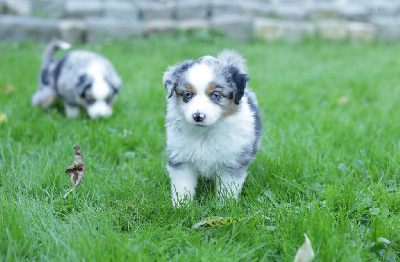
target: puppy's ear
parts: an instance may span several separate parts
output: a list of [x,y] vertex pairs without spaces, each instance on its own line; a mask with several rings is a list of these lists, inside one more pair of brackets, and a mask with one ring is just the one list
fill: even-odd
[[50,85],[50,74],[48,66],[47,66],[43,68],[42,68],[40,72],[40,79],[41,85],[46,86]]
[[172,96],[176,88],[181,80],[183,76],[183,75],[193,63],[193,61],[191,60],[187,60],[177,65],[168,67],[168,69],[164,72],[163,79],[163,83],[167,91],[167,98],[173,97]]
[[83,97],[87,89],[91,88],[93,82],[93,78],[89,75],[87,74],[83,74],[78,77],[78,81],[76,85],[77,91],[79,95],[79,96]]
[[175,76],[174,78],[174,72],[173,74],[174,68],[175,67],[169,67],[164,73],[163,79],[163,83],[167,92],[167,98],[173,97],[172,96],[175,90],[177,84],[177,80]]
[[250,80],[247,74],[243,73],[240,72],[236,67],[232,66],[229,70],[231,73],[232,80],[235,85],[236,85],[236,89],[233,92],[234,100],[235,104],[237,104],[238,105],[240,101],[244,94],[244,91],[247,85],[247,82]]
[[114,94],[116,94],[120,91],[122,84],[122,82],[119,76],[115,74],[111,74],[105,78],[106,81],[109,85],[114,91]]

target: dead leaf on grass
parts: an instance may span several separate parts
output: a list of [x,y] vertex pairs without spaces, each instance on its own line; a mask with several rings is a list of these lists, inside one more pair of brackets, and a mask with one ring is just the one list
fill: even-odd
[[306,234],[304,233],[305,238],[305,242],[304,243],[298,250],[294,259],[294,262],[308,262],[313,260],[314,256],[314,252],[312,248],[311,242]]
[[246,218],[241,218],[239,219],[223,217],[211,216],[212,217],[208,217],[202,220],[191,227],[192,230],[198,230],[201,228],[207,228],[219,226],[224,226],[240,222],[244,220]]
[[15,87],[11,84],[7,84],[3,85],[0,85],[0,91],[6,92],[7,93],[12,91]]
[[82,152],[79,146],[80,145],[76,145],[72,148],[75,149],[75,157],[73,162],[71,166],[65,170],[65,173],[70,174],[71,178],[71,188],[64,196],[65,199],[69,194],[71,192],[78,186],[83,178],[84,174],[86,170],[86,167],[83,161],[83,157]]
[[347,97],[343,96],[341,97],[337,100],[338,105],[339,104],[340,105],[344,105],[348,104],[349,100]]
[[8,121],[7,116],[7,115],[1,112],[0,113],[0,124],[5,123]]

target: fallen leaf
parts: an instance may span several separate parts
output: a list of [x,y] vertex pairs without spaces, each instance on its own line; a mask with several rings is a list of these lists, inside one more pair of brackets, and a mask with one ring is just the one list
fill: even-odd
[[79,145],[76,145],[72,148],[75,149],[75,157],[73,162],[71,166],[65,170],[65,174],[66,173],[71,175],[71,188],[64,196],[65,199],[71,191],[72,192],[80,183],[83,178],[86,167],[83,161],[83,156],[80,148]]
[[211,216],[212,217],[208,217],[202,220],[191,227],[192,230],[198,230],[203,227],[206,228],[220,226],[224,226],[240,222],[244,220],[246,218],[241,218],[239,219],[223,217]]
[[347,97],[343,96],[339,98],[337,102],[339,105],[344,105],[348,103],[349,101],[349,99]]
[[8,121],[6,114],[5,114],[1,112],[0,113],[0,124],[5,123]]
[[308,262],[314,259],[314,252],[312,248],[311,242],[306,234],[304,233],[305,238],[305,242],[304,243],[298,250],[294,259],[294,262]]
[[5,92],[7,93],[12,91],[15,87],[11,84],[7,84],[3,85],[0,85],[0,90]]

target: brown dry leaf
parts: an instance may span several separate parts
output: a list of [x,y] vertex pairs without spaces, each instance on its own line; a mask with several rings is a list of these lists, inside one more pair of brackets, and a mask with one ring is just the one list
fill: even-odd
[[0,85],[0,91],[3,91],[7,93],[12,91],[15,87],[11,84],[7,84],[3,85]]
[[212,216],[204,219],[192,226],[191,230],[198,230],[201,228],[207,228],[219,226],[224,226],[240,222],[244,220],[246,218],[234,219],[236,218],[222,217]]
[[347,97],[343,96],[341,97],[337,100],[338,105],[339,104],[340,105],[344,105],[348,104],[349,100]]
[[304,243],[298,250],[294,259],[294,262],[308,262],[313,260],[314,256],[314,252],[312,248],[311,242],[306,234],[304,233],[305,238],[305,242]]
[[80,183],[83,178],[86,167],[83,161],[83,157],[82,152],[78,144],[73,147],[75,150],[75,157],[73,162],[71,166],[65,170],[65,174],[66,173],[71,175],[71,188],[64,196],[65,199],[71,191],[72,192]]

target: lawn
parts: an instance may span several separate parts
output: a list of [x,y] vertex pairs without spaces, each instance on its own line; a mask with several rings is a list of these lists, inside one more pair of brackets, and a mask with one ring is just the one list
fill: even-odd
[[[76,119],[67,119],[60,103],[47,110],[30,107],[30,99],[37,87],[37,74],[45,44],[29,43],[0,43],[0,110],[9,120],[0,124],[0,260],[17,261],[292,261],[306,234],[312,242],[316,261],[395,261],[400,259],[400,52],[400,45],[373,43],[356,46],[343,42],[306,41],[298,44],[261,42],[237,43],[224,38],[196,36],[161,37],[137,41],[125,41],[77,46],[104,54],[113,62],[124,83],[110,119],[91,120],[84,115]],[[208,54],[214,55],[224,48],[235,48],[247,58],[250,77],[249,86],[257,93],[264,127],[261,148],[249,169],[249,174],[239,200],[222,203],[213,194],[213,184],[201,180],[195,201],[182,208],[173,208],[170,198],[170,188],[166,165],[164,120],[166,104],[166,94],[161,78],[166,67],[186,59],[195,58]],[[64,200],[63,196],[70,187],[70,177],[63,172],[73,161],[75,144],[80,145],[88,168],[80,186]],[[245,219],[239,223],[194,231],[191,226],[210,215]],[[3,89],[7,83],[15,87],[8,92]]]

